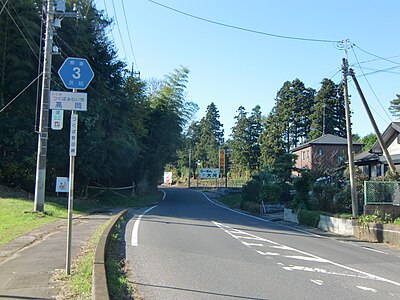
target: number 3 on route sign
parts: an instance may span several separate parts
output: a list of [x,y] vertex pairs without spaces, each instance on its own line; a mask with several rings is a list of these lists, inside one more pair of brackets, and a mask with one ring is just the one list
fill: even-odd
[[94,74],[87,60],[83,58],[79,58],[69,57],[64,62],[60,68],[58,72],[59,75],[64,84],[67,89],[77,89],[82,90],[86,89],[89,84],[93,78]]

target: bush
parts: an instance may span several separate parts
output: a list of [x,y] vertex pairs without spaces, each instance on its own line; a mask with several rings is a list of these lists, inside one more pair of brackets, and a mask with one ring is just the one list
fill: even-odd
[[318,210],[333,213],[335,212],[334,197],[338,190],[333,186],[329,184],[317,184],[313,187],[312,192],[312,197],[311,201],[312,205],[310,205],[312,208]]
[[313,178],[310,172],[306,171],[302,172],[301,176],[296,178],[294,181],[293,185],[296,191],[296,194],[293,201],[293,206],[297,207],[298,208],[304,208],[309,209],[310,207],[309,199],[310,197],[309,193],[311,189],[311,185]]
[[318,227],[318,224],[320,220],[320,216],[321,212],[317,211],[301,210],[299,210],[298,216],[299,224],[311,227]]
[[261,188],[261,191],[259,196],[259,200],[264,202],[268,204],[276,204],[280,203],[281,189],[279,185],[278,184],[270,183],[266,183],[268,184],[264,184]]
[[251,213],[256,214],[260,213],[260,204],[258,202],[250,201],[243,201],[242,200],[240,209],[247,211]]
[[259,198],[262,184],[259,179],[252,179],[244,185],[242,189],[242,196],[243,202],[259,202]]
[[335,207],[335,212],[338,213],[351,213],[352,211],[352,206],[351,193],[350,186],[346,186],[346,187],[337,193],[334,199]]
[[400,217],[398,218],[396,218],[393,222],[393,224],[398,225],[400,225]]

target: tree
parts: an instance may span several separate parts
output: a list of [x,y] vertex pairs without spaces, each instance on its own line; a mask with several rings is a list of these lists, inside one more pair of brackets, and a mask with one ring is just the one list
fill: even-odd
[[250,136],[251,124],[244,107],[240,106],[237,111],[238,113],[235,117],[236,120],[235,125],[232,129],[232,135],[231,133],[232,140],[230,144],[230,148],[231,152],[230,156],[230,160],[232,164],[232,169],[233,173],[240,178],[243,177],[247,177],[250,175],[251,165],[251,155],[252,141],[250,140]]
[[202,167],[218,167],[218,152],[219,148],[223,145],[224,139],[224,134],[223,125],[220,123],[219,118],[220,117],[219,112],[215,104],[212,101],[211,104],[207,106],[206,113],[205,117],[202,118],[199,123],[199,143],[195,146],[194,153],[195,157],[200,163]]
[[377,142],[377,138],[376,134],[372,133],[369,134],[361,138],[360,138],[356,140],[364,144],[363,148],[361,149],[364,151],[370,150],[375,143]]
[[344,100],[342,86],[335,84],[332,80],[324,78],[322,82],[322,85],[315,97],[311,116],[310,114],[311,124],[311,131],[308,136],[310,140],[316,139],[324,134],[331,134],[346,138],[346,128],[345,119]]
[[390,102],[391,104],[389,108],[389,109],[394,116],[400,116],[400,94],[396,94],[397,99],[394,99]]

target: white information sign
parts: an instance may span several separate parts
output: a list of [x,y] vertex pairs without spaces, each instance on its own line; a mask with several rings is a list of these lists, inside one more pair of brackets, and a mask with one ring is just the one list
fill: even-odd
[[172,172],[164,172],[164,183],[167,184],[172,184]]
[[52,110],[51,127],[54,130],[61,130],[63,127],[63,114],[64,116],[63,110]]
[[87,111],[87,93],[68,92],[62,91],[50,91],[50,109],[67,110],[83,111]]
[[77,141],[78,123],[78,115],[73,113],[72,115],[71,113],[71,118],[70,137],[70,147],[69,152],[70,156],[76,156],[77,150]]
[[203,168],[199,170],[199,178],[204,179],[214,179],[219,178],[219,168]]
[[68,193],[69,191],[69,181],[68,177],[57,177],[56,180],[56,191],[57,193],[61,192]]

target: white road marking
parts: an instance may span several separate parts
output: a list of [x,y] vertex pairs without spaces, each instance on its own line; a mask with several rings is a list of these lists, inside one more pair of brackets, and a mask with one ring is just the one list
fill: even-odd
[[311,281],[312,282],[316,284],[321,286],[322,285],[325,283],[321,280],[316,280],[310,279]]
[[[144,215],[156,207],[158,206],[156,205],[154,206],[149,208],[142,213],[136,220],[133,227],[131,241],[131,245],[136,247],[137,245],[138,247],[138,235],[139,225],[141,220]],[[166,196],[166,194],[163,190],[163,196],[162,200],[164,200]]]
[[297,259],[299,260],[312,261],[319,262],[323,263],[328,261],[322,258],[317,258],[305,256],[293,256],[287,255],[282,257]]
[[[400,287],[400,283],[392,280],[388,279],[366,272],[332,261],[328,260],[304,251],[300,250],[269,240],[259,237],[259,239],[274,245],[270,247],[279,249],[288,250],[302,254],[311,258],[313,258],[317,261],[324,262],[332,265],[358,274],[359,275],[340,273],[334,272],[330,272],[323,269],[306,267],[302,266],[282,267],[286,270],[294,271],[293,270],[299,271],[316,272],[323,273],[331,275],[339,275],[344,276],[361,278],[373,280],[386,282]],[[210,221],[215,225],[227,233],[240,241],[238,237],[231,234],[230,231],[231,227],[222,224],[214,221]],[[257,237],[249,233],[242,231],[242,234],[250,236]],[[257,253],[262,254],[258,250]]]
[[356,287],[362,290],[369,291],[375,293],[378,291],[376,289],[360,286],[358,286]]
[[258,253],[265,256],[280,256],[280,254],[278,253],[273,252],[269,252],[255,251]]
[[240,242],[246,246],[250,247],[254,246],[258,246],[263,247],[264,245],[263,244],[249,243],[242,241]]
[[364,248],[363,249],[379,253],[388,255],[390,254],[383,251],[378,250],[368,247],[363,246],[360,248]]

